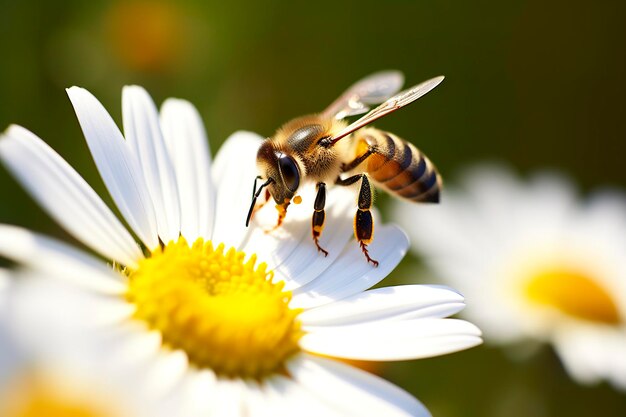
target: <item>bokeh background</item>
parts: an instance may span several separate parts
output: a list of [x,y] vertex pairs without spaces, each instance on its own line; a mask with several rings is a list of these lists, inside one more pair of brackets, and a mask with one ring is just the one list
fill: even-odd
[[[0,126],[19,123],[34,131],[67,159],[102,196],[106,196],[63,88],[75,85],[86,87],[100,99],[119,123],[121,119],[121,86],[134,83],[145,86],[158,103],[171,96],[189,99],[200,109],[214,152],[233,131],[245,129],[269,136],[282,123],[295,116],[321,110],[354,81],[374,71],[393,68],[403,70],[410,85],[443,73],[447,80],[426,98],[376,124],[414,142],[436,163],[445,179],[453,179],[458,169],[478,161],[506,161],[523,174],[542,168],[556,169],[574,178],[582,193],[601,187],[622,187],[626,182],[626,48],[626,2],[620,1],[436,1],[277,1],[252,2],[180,1],[0,1]],[[510,361],[512,353],[485,346],[445,357],[381,366],[378,371],[419,397],[436,416],[626,416],[626,396],[605,385],[582,387],[569,380],[552,350],[544,348],[525,361]],[[70,240],[29,198],[0,167],[0,221],[25,226]],[[396,283],[409,278],[424,282],[418,259],[409,256],[389,279]],[[387,218],[388,198],[382,195],[378,203]]]

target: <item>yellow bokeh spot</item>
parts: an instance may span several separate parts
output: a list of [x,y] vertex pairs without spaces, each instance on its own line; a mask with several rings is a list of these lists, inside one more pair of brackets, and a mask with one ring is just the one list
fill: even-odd
[[131,70],[149,72],[161,72],[169,70],[179,64],[186,46],[186,36],[187,28],[181,10],[173,3],[161,1],[132,0],[114,2],[105,17],[105,23],[107,38],[112,49],[121,62]]
[[127,299],[136,305],[135,317],[146,322],[150,328],[160,331],[165,344],[172,348],[185,351],[191,363],[199,368],[209,368],[222,376],[260,378],[278,372],[283,372],[285,360],[299,350],[298,341],[303,334],[297,316],[301,310],[289,308],[291,293],[283,290],[284,282],[274,283],[265,263],[255,266],[257,256],[253,255],[245,261],[245,254],[232,248],[225,252],[224,244],[214,248],[212,243],[199,239],[191,246],[182,238],[154,252],[151,257],[141,261],[137,270],[128,272],[130,282]]
[[612,325],[620,324],[621,320],[619,311],[613,299],[606,289],[595,280],[583,273],[564,269],[551,269],[535,274],[526,284],[526,296],[534,303],[552,307],[569,316],[587,321]]
[[62,395],[45,382],[31,375],[11,382],[9,389],[0,395],[0,416],[5,417],[114,417],[109,410],[105,410],[97,404],[91,404],[87,401],[82,401],[77,398],[71,398]]

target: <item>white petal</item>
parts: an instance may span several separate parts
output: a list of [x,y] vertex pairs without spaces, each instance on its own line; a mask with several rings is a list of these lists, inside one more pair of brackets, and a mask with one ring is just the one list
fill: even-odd
[[345,415],[356,416],[430,416],[429,412],[421,403],[408,393],[380,378],[363,371],[335,361],[306,355],[302,355],[287,363],[288,369],[293,378],[306,389],[326,402],[332,404]]
[[34,134],[19,126],[11,126],[0,141],[0,156],[6,165],[38,203],[42,205],[54,219],[75,237],[86,245],[108,258],[127,266],[137,267],[137,260],[144,256],[133,238],[110,210],[78,173],[52,149]]
[[101,176],[115,203],[132,229],[150,250],[154,249],[159,246],[154,209],[142,173],[130,149],[112,118],[97,99],[86,90],[78,87],[71,87],[66,91],[73,105],[90,150]]
[[336,187],[328,193],[326,208],[326,223],[320,241],[320,245],[329,252],[328,256],[323,256],[323,254],[317,251],[312,238],[311,225],[312,208],[314,200],[314,196],[309,200],[304,208],[307,213],[307,217],[305,222],[306,230],[303,241],[286,260],[282,263],[278,269],[295,284],[293,288],[304,285],[317,277],[335,261],[353,236],[353,219],[356,212],[356,193],[352,189]]
[[188,416],[209,416],[217,398],[216,386],[217,382],[217,378],[211,370],[205,369],[203,370],[191,370],[186,377],[186,381],[187,385],[182,400],[183,402],[181,415]]
[[157,331],[150,331],[141,323],[129,320],[121,324],[86,334],[82,338],[74,335],[73,340],[78,339],[79,346],[84,351],[89,352],[91,362],[98,361],[99,365],[116,371],[123,380],[136,381],[137,386],[132,389],[139,390],[149,399],[149,404],[153,401],[160,401],[160,408],[180,407],[180,398],[176,398],[178,385],[182,383],[180,377],[184,374],[186,359],[177,352],[170,352],[163,345],[161,334]]
[[[311,210],[305,203],[298,205],[290,205],[286,219],[282,226],[272,231],[276,223],[277,213],[272,200],[256,213],[249,227],[250,233],[242,249],[247,253],[256,253],[262,261],[267,262],[271,269],[278,269],[300,246],[305,245],[307,249],[311,249],[316,252],[310,238],[310,227]],[[311,201],[314,197],[313,185],[309,184],[300,191],[304,201]],[[281,280],[282,273],[278,272]]]
[[143,172],[148,191],[152,201],[156,217],[159,236],[165,243],[178,240],[180,229],[180,216],[179,195],[173,165],[166,147],[159,122],[158,113],[154,103],[146,91],[138,86],[126,86],[123,90],[123,120],[125,136]]
[[119,294],[126,291],[126,285],[121,276],[111,270],[103,263],[78,250],[54,240],[44,237],[14,226],[0,225],[0,254],[4,257],[65,281],[97,292]]
[[216,156],[212,171],[214,182],[218,187],[216,199],[216,210],[215,225],[213,231],[213,241],[225,243],[227,247],[232,246],[239,247],[249,231],[245,226],[245,222],[250,205],[253,183],[257,175],[256,162],[256,154],[263,138],[253,133],[247,132],[237,132],[229,137],[223,145]]
[[307,351],[337,357],[364,360],[401,360],[422,358],[436,356],[461,350],[481,344],[480,330],[470,323],[462,320],[448,319],[432,319],[428,318],[394,321],[380,321],[346,326],[308,328],[308,332],[300,340],[300,346]]
[[210,415],[213,417],[232,417],[245,416],[244,409],[244,403],[246,387],[242,380],[218,379],[217,383],[215,387],[216,391],[216,395],[212,411]]
[[248,417],[273,417],[280,416],[276,401],[273,401],[273,397],[267,393],[265,388],[260,385],[256,380],[245,380],[244,407],[243,414]]
[[[264,233],[264,229],[275,223],[276,219],[276,210],[271,206],[263,213],[259,213],[258,220],[250,226],[256,228],[246,244],[246,251],[254,251],[275,270],[275,279],[285,281],[285,290],[292,290],[308,283],[317,277],[337,259],[351,237],[353,220],[356,210],[355,193],[348,189],[336,187],[328,194],[326,208],[326,225],[319,244],[330,253],[327,257],[318,251],[311,236],[311,218],[313,211],[312,207],[315,197],[315,190],[312,185],[301,193],[303,201],[300,205],[291,205],[283,227],[271,233]],[[270,217],[270,223],[266,224],[262,216]]]
[[572,323],[571,326],[562,326],[558,329],[554,339],[555,348],[566,370],[577,382],[585,384],[593,384],[605,379],[618,389],[626,390],[626,357],[624,353],[626,349],[626,334],[623,328],[577,323]]
[[[0,297],[7,293],[11,284],[11,277],[10,279],[11,274],[10,270],[4,268],[0,268]],[[0,298],[1,301],[3,299],[1,298]]]
[[593,350],[589,343],[581,343],[568,334],[565,334],[555,339],[555,347],[567,372],[576,380],[585,384],[597,383],[601,377],[597,372],[596,366],[594,366],[594,361],[589,359],[594,357]]
[[[12,277],[12,271],[4,268],[0,268],[0,362],[3,362],[2,351],[3,340],[4,334],[3,332],[4,322],[7,316],[8,301],[12,295],[11,289],[14,282],[14,277]],[[2,374],[0,371],[0,375]]]
[[184,352],[179,350],[173,351],[161,349],[157,357],[151,365],[145,377],[147,382],[145,388],[150,396],[156,399],[165,396],[179,384],[189,367],[187,356]]
[[181,233],[190,243],[201,237],[207,239],[211,237],[215,212],[215,190],[211,178],[211,160],[207,137],[200,115],[194,106],[185,100],[169,99],[163,103],[161,110],[161,124],[166,145],[175,171],[180,200]]
[[0,288],[0,384],[3,388],[7,386],[7,382],[14,380],[15,375],[19,375],[19,371],[24,365],[27,355],[24,355],[24,347],[17,341],[14,333],[11,328],[15,321],[14,315],[10,315],[12,306],[7,302],[13,299],[9,286],[14,282],[9,283],[8,271],[4,270],[0,270],[0,278],[3,282],[4,287]]
[[409,245],[408,239],[402,230],[392,225],[378,227],[373,243],[368,247],[371,258],[372,257],[380,262],[377,268],[367,262],[357,242],[353,241],[348,242],[347,246],[335,262],[318,277],[309,283],[293,291],[294,296],[292,302],[293,307],[310,308],[333,301],[342,299],[361,292],[369,288],[382,280],[394,269],[404,256]]
[[[99,363],[108,361],[115,351],[115,347],[120,345],[122,339],[103,338],[102,329],[118,329],[128,321],[132,312],[131,306],[117,296],[113,297],[86,293],[78,288],[62,285],[46,276],[35,276],[27,272],[20,275],[15,283],[11,301],[11,319],[12,333],[22,341],[24,347],[34,349],[38,356],[48,358],[55,362],[66,358],[75,363],[92,364],[95,360]],[[114,366],[110,369],[122,369]],[[115,332],[118,337],[121,332]]]
[[21,268],[12,292],[13,321],[17,332],[39,344],[59,343],[61,339],[69,339],[63,343],[71,344],[72,337],[82,337],[87,332],[111,326],[115,327],[130,319],[137,307],[125,301],[117,295],[111,296],[95,293],[87,292],[83,289],[70,285],[65,285],[45,274]]
[[603,356],[604,360],[604,370],[606,370],[605,377],[615,388],[624,391],[626,390],[626,355],[623,354],[626,349],[626,333],[622,329],[615,331],[615,329],[610,329],[611,335],[606,341],[607,347],[607,354]]
[[243,395],[243,415],[253,417],[289,417],[293,416],[306,417],[337,417],[347,415],[339,410],[332,408],[332,404],[328,404],[322,399],[307,391],[296,382],[283,376],[272,376],[261,383],[251,380],[245,380],[246,389]]
[[273,376],[266,381],[267,387],[267,391],[276,405],[277,410],[274,416],[283,416],[316,417],[320,416],[329,417],[335,417],[346,416],[339,410],[333,409],[331,404],[324,402],[323,399],[317,397],[296,382],[286,377],[280,376]]
[[158,357],[162,348],[162,334],[158,331],[149,331],[143,324],[136,321],[129,321],[122,326],[115,326],[112,331],[107,333],[108,340],[102,343],[103,347],[107,347],[109,351],[106,358],[108,364],[123,369],[131,374],[141,374],[147,372]]
[[404,318],[430,318],[445,317],[461,310],[464,306],[463,297],[455,291],[441,287],[437,287],[422,285],[403,285],[403,286],[379,288],[363,292],[333,303],[303,312],[299,317],[305,327],[312,326],[335,326],[360,323],[378,320],[384,320]]

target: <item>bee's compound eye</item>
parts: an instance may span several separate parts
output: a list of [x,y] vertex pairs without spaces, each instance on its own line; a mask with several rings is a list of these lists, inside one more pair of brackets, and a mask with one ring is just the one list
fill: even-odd
[[292,158],[288,156],[282,155],[278,160],[279,168],[283,181],[285,185],[289,191],[294,192],[298,189],[299,185],[300,177],[298,169],[296,162]]

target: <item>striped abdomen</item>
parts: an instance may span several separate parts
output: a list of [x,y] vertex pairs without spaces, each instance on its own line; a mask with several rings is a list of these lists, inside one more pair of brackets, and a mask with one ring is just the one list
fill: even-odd
[[439,202],[441,179],[436,169],[430,160],[413,145],[388,132],[369,128],[364,130],[359,136],[359,144],[356,148],[362,150],[373,147],[374,152],[361,164],[377,186],[396,196],[416,202]]

